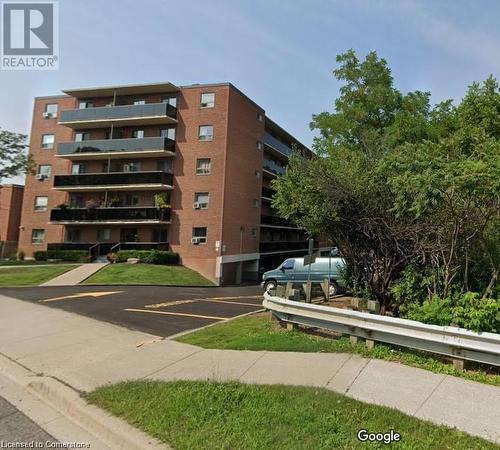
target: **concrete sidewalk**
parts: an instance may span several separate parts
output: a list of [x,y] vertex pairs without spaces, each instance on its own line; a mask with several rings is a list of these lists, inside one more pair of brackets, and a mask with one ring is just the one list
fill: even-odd
[[105,263],[87,263],[83,264],[56,277],[40,285],[42,286],[69,286],[76,285],[80,283],[101,269],[108,264],[107,262]]
[[392,407],[414,416],[461,429],[466,432],[500,443],[500,388],[384,361],[364,359],[356,355],[342,354],[207,350],[169,340],[163,340],[149,334],[134,331],[51,308],[0,296],[0,353],[37,373],[56,378],[80,391],[89,391],[102,384],[138,378],[163,380],[190,379],[239,380],[246,383],[279,384],[321,386],[366,402]]

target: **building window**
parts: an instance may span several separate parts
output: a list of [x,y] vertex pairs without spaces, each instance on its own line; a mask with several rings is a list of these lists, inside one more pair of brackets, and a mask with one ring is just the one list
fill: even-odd
[[199,175],[207,175],[211,173],[211,159],[209,158],[200,158],[196,160],[196,174]]
[[49,178],[51,175],[51,165],[39,165],[38,168],[38,172],[37,170],[38,175],[39,175],[44,178]]
[[37,211],[47,211],[48,199],[48,197],[46,196],[36,196],[35,199],[34,206],[34,210]]
[[172,140],[175,140],[176,134],[176,129],[174,128],[162,128],[164,129],[160,129],[160,136],[162,137],[166,137]]
[[173,166],[173,162],[172,159],[165,159],[161,160],[158,160],[157,163],[157,170],[160,171],[168,173],[172,173]]
[[166,103],[174,107],[177,107],[177,97],[175,96],[162,96],[161,99],[161,103]]
[[263,122],[263,115],[261,113],[257,113],[257,119],[259,122]]
[[108,229],[98,229],[97,232],[97,240],[100,241],[109,241],[111,238],[111,229],[107,228]]
[[79,229],[68,229],[66,235],[66,241],[69,242],[80,242],[81,238],[81,230]]
[[215,93],[202,93],[201,95],[200,106],[203,108],[210,108],[214,107],[215,103]]
[[258,179],[260,179],[261,174],[259,170],[256,170],[255,173],[255,177]]
[[262,142],[261,141],[257,141],[256,143],[256,147],[258,150],[262,150],[263,146]]
[[139,202],[139,197],[136,195],[130,194],[126,194],[125,197],[125,206],[130,207],[137,206]]
[[56,104],[46,104],[45,106],[45,110],[43,116],[46,118],[52,118],[57,117],[58,107],[58,105]]
[[147,102],[143,99],[138,99],[133,102],[134,105],[145,105],[146,103]]
[[79,132],[75,133],[75,142],[80,142],[88,140],[90,140],[90,133],[88,132]]
[[131,162],[123,164],[121,172],[137,172],[141,170],[141,166],[140,162]]
[[44,241],[45,234],[45,230],[43,229],[34,229],[32,230],[31,243],[34,244],[42,244]]
[[164,228],[153,228],[152,233],[152,242],[164,242],[162,243],[168,242],[167,237],[167,230]]
[[258,208],[260,205],[260,201],[257,199],[253,199],[253,207]]
[[86,172],[86,165],[81,163],[74,163],[73,162],[71,174],[82,174]]
[[213,140],[213,126],[211,125],[204,125],[199,127],[199,140],[205,141],[209,141]]
[[52,149],[54,146],[55,138],[53,134],[45,134],[43,135],[42,136],[42,140],[41,147],[45,149]]
[[84,100],[79,102],[79,109],[83,109],[90,108],[94,107],[94,103],[92,102],[86,101]]
[[252,228],[251,230],[251,234],[253,238],[256,238],[258,233],[258,232],[257,228]]
[[196,192],[194,198],[194,208],[197,209],[208,209],[209,205],[209,193],[207,192]]
[[192,243],[196,245],[201,244],[205,244],[207,241],[207,228],[205,227],[194,227],[192,230]]
[[144,130],[134,130],[132,133],[132,137],[135,138],[144,138]]

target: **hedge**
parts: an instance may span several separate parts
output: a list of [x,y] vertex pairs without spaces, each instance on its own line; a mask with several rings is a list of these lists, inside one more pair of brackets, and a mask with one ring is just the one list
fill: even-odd
[[154,264],[167,264],[174,265],[179,263],[179,255],[176,253],[168,251],[154,250],[119,250],[115,255],[114,260],[119,263],[122,262],[126,262],[128,258],[138,258],[141,262],[145,263]]
[[35,260],[40,261],[45,261],[49,259],[53,259],[65,261],[71,261],[84,262],[88,260],[88,252],[84,250],[64,250],[51,249],[44,251],[40,251],[34,252],[34,256]]

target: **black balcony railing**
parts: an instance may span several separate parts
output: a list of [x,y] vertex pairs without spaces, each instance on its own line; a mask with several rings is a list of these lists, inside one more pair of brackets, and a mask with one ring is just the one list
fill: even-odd
[[286,168],[277,164],[277,163],[267,159],[264,159],[263,164],[263,168],[268,171],[273,173],[276,175],[280,176],[285,174],[286,172]]
[[67,123],[106,120],[116,120],[134,118],[145,118],[168,117],[175,119],[177,115],[177,108],[167,103],[149,103],[151,104],[133,105],[128,105],[101,107],[96,107],[61,111],[60,123]]
[[298,228],[298,227],[288,220],[277,216],[261,215],[261,225],[279,226],[293,228]]
[[166,222],[170,221],[171,211],[167,208],[145,207],[116,207],[114,208],[64,208],[51,210],[50,221],[55,222],[110,222],[114,221],[133,222]]
[[292,154],[292,148],[273,136],[269,133],[265,131],[264,138],[264,143],[270,147],[288,157]]
[[275,190],[271,188],[263,186],[262,189],[262,197],[271,198],[274,196],[275,192]]
[[143,151],[162,150],[175,152],[175,141],[166,137],[146,137],[144,138],[115,139],[91,140],[76,142],[67,142],[58,144],[58,155],[84,154],[87,153],[91,154],[100,153],[125,152],[138,152]]
[[299,251],[308,251],[308,242],[298,241],[281,241],[279,242],[261,242],[259,249],[261,253],[271,252],[286,251],[296,250]]
[[73,187],[126,185],[151,184],[172,185],[173,181],[173,174],[160,171],[153,171],[151,172],[121,172],[99,173],[89,173],[66,175],[56,175],[54,178],[54,187]]

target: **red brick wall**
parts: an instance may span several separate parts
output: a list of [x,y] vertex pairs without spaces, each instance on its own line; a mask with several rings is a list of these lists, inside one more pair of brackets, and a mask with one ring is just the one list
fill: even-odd
[[23,194],[23,187],[15,185],[4,185],[0,187],[0,241],[9,242],[13,244],[9,244],[9,253],[15,253],[16,245],[13,243],[17,243],[19,236],[19,229],[21,217]]

